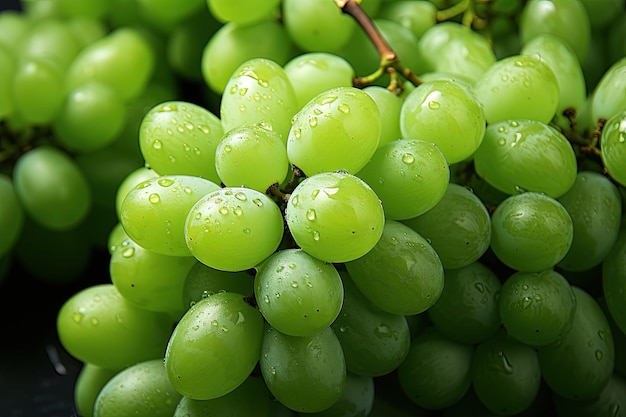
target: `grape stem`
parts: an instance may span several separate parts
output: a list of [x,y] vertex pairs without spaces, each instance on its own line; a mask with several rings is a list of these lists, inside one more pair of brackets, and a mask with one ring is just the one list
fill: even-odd
[[335,0],[336,4],[342,12],[352,17],[359,25],[374,45],[380,57],[380,61],[379,68],[371,74],[364,76],[358,76],[353,79],[353,86],[360,88],[370,85],[377,79],[386,73],[390,75],[391,81],[387,88],[395,94],[399,94],[403,89],[402,84],[399,79],[399,75],[409,81],[416,86],[420,85],[423,81],[408,68],[401,64],[396,53],[390,46],[384,38],[372,20],[359,4],[361,0]]

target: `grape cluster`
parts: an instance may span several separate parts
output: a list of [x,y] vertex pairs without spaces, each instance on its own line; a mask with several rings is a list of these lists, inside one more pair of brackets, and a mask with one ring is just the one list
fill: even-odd
[[618,415],[626,406],[626,224],[623,220],[626,183],[626,13],[620,0],[409,0],[272,0],[100,1],[57,0],[28,2],[25,14],[0,14],[0,60],[7,75],[0,107],[3,168],[0,255],[17,252],[30,224],[54,231],[73,231],[102,220],[102,210],[115,219],[105,230],[110,281],[86,287],[66,300],[57,314],[57,332],[64,349],[84,364],[75,385],[76,410],[82,417],[157,416],[522,416]]

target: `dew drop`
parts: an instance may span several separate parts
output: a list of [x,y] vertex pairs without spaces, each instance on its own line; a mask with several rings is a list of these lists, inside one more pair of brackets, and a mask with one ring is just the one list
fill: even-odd
[[474,286],[480,293],[484,293],[485,292],[485,288],[483,283],[478,282],[474,284]]
[[318,121],[316,117],[313,117],[309,119],[309,123],[310,127],[316,127],[318,123]]
[[335,95],[326,95],[328,96],[324,96],[320,101],[320,104],[325,105],[331,104],[332,103],[338,99],[339,98]]
[[316,218],[316,213],[314,209],[310,209],[306,211],[306,216],[309,221],[314,221]]
[[158,194],[154,193],[150,195],[149,198],[148,198],[151,203],[156,204],[160,202],[160,197]]
[[91,319],[91,324],[94,326],[98,325],[99,323],[98,319],[94,317],[94,318]]
[[428,103],[428,107],[432,110],[436,110],[440,108],[440,103],[437,101],[429,101]]
[[339,187],[326,187],[323,189],[324,193],[328,196],[333,196],[339,192]]
[[300,139],[301,137],[301,129],[296,129],[298,128],[294,129],[293,134],[295,138],[296,139]]
[[236,194],[235,192],[235,198],[236,198],[241,201],[247,201],[247,197],[245,193],[241,192],[237,192]]
[[248,88],[244,87],[240,89],[239,90],[239,95],[241,96],[245,96],[248,90]]
[[270,365],[269,370],[272,375],[276,375],[276,368],[274,366],[271,366]]
[[263,300],[264,302],[268,304],[270,303],[270,299],[268,295],[264,295]]
[[237,216],[241,216],[243,213],[243,211],[241,207],[240,206],[236,206],[233,210],[233,213]]
[[243,230],[242,230],[244,234],[250,234],[251,232],[252,231],[248,228],[243,228]]
[[347,114],[350,112],[350,108],[347,104],[343,103],[337,107],[339,111],[345,114]]
[[133,247],[127,247],[121,253],[124,258],[129,258],[133,256],[135,252],[135,248]]
[[160,140],[156,139],[153,143],[152,145],[153,149],[154,149],[158,150],[162,148],[162,142]]
[[224,152],[230,152],[232,151],[232,147],[229,145],[225,145],[223,148]]
[[522,307],[524,308],[528,308],[532,303],[532,298],[527,296],[522,299]]
[[78,312],[74,312],[74,314],[72,316],[73,320],[77,323],[81,322],[84,316],[82,313]]
[[498,140],[498,145],[502,146],[506,144],[506,139],[502,137],[501,136]]
[[403,153],[401,160],[406,164],[412,164],[415,160],[413,154],[409,153],[405,153],[404,155]]
[[314,201],[319,194],[320,190],[318,189],[314,190],[313,189],[311,196]]
[[257,198],[253,199],[253,202],[256,206],[261,207],[263,206],[263,204],[262,200],[261,200]]
[[296,281],[292,281],[290,285],[293,288],[298,288],[298,283]]
[[227,207],[223,206],[218,209],[218,210],[220,214],[225,215],[229,213],[229,211]]
[[168,187],[174,184],[174,180],[173,180],[169,178],[162,178],[157,181],[159,185],[160,185],[163,187]]
[[598,361],[602,360],[603,356],[603,352],[600,350],[596,350],[595,355],[595,356]]
[[312,230],[312,235],[314,240],[317,241],[321,240],[320,239],[320,233],[318,231],[314,230],[313,232]]
[[218,322],[217,320],[212,320],[211,323],[212,326],[217,327],[219,323]]

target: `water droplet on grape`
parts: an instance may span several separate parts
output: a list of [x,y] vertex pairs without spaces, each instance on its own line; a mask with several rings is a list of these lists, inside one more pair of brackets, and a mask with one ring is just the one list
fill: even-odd
[[532,303],[532,298],[527,296],[522,299],[522,307],[524,308],[528,308]]
[[217,320],[212,320],[211,323],[212,326],[217,327],[219,324]]
[[429,101],[428,103],[428,107],[432,110],[436,110],[440,108],[440,103],[437,101]]
[[339,111],[345,114],[347,114],[350,112],[350,108],[347,104],[343,103],[337,107]]
[[239,95],[241,96],[245,96],[248,90],[248,88],[244,87],[240,89],[239,90]]
[[409,153],[405,153],[404,155],[403,153],[401,160],[406,164],[412,164],[415,160],[413,154]]
[[513,367],[510,363],[504,351],[500,350],[497,354],[502,360],[502,364],[503,368],[506,373],[511,374],[513,371]]
[[480,293],[484,293],[485,292],[485,288],[483,283],[478,283],[480,282],[476,283],[475,282],[474,286]]
[[91,319],[91,323],[93,326],[97,326],[99,323],[98,319],[97,318],[93,318]]
[[333,196],[339,192],[339,187],[325,187],[323,190],[326,195],[330,197],[331,196]]
[[223,148],[224,152],[230,152],[232,151],[232,147],[229,145],[225,145]]
[[254,200],[253,198],[253,203],[259,207],[262,207],[263,206],[263,202],[260,199],[256,198]]
[[245,193],[241,192],[237,192],[236,194],[235,192],[235,198],[236,198],[241,201],[247,201],[247,197]]
[[313,189],[311,196],[314,201],[319,194],[320,190],[318,189],[314,190]]
[[603,330],[599,330],[597,333],[599,338],[602,340],[605,340],[605,331]]
[[270,303],[270,299],[268,295],[264,295],[263,299],[265,303],[269,303],[268,304]]
[[602,360],[603,356],[603,352],[600,350],[596,350],[595,355],[595,356],[598,361]]
[[309,221],[314,221],[316,218],[316,213],[314,209],[310,209],[306,211],[306,216]]
[[271,366],[270,365],[269,370],[272,375],[276,375],[276,368],[274,366]]
[[316,127],[318,123],[318,121],[316,117],[313,117],[309,119],[309,123],[310,127]]
[[243,230],[242,230],[244,234],[250,234],[251,232],[252,231],[248,228],[243,228]]
[[173,180],[169,178],[162,178],[157,181],[159,185],[160,185],[163,187],[168,187],[174,184],[174,180]]
[[506,139],[502,137],[501,136],[498,140],[498,145],[502,146],[506,144]]
[[243,211],[241,207],[240,206],[236,206],[233,210],[233,213],[237,216],[241,216],[243,213]]
[[122,253],[121,253],[124,258],[129,258],[133,256],[135,252],[135,248],[133,247],[128,247],[123,250]]
[[[220,214],[225,215],[229,213],[229,211],[227,207],[223,206],[218,209],[218,210]],[[199,212],[198,214],[200,214]]]
[[326,95],[320,100],[320,104],[325,105],[331,104],[332,103],[337,100],[338,97],[335,95]]
[[320,233],[318,231],[314,230],[313,232],[312,230],[312,235],[314,240],[317,241],[321,240],[320,239]]
[[160,197],[158,194],[154,193],[150,195],[149,198],[148,198],[151,203],[156,204],[160,202]]
[[241,112],[245,112],[246,110],[246,106],[244,104],[240,104],[239,107],[239,111]]
[[158,150],[162,148],[162,142],[160,140],[156,139],[157,140],[154,140],[152,145],[153,149]]
[[296,281],[292,281],[290,285],[293,288],[298,288],[298,283]]

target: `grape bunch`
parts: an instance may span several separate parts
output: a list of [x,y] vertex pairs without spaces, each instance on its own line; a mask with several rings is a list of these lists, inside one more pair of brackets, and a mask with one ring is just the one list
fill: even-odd
[[[525,416],[618,415],[626,406],[626,169],[626,12],[622,1],[566,0],[275,0],[97,1],[58,0],[29,2],[25,15],[0,14],[0,46],[7,46],[8,75],[3,125],[7,140],[6,213],[1,215],[5,253],[19,246],[22,221],[57,230],[73,230],[102,221],[95,202],[115,220],[105,231],[110,280],[84,288],[65,300],[57,315],[57,333],[65,350],[84,364],[75,385],[75,408],[82,417],[155,416]],[[72,54],[52,35],[36,37],[40,26],[61,28],[85,44]],[[50,67],[49,76],[27,75],[30,60]],[[63,168],[63,194],[50,182]],[[66,200],[41,200],[47,191]],[[55,52],[58,62],[35,51]]]

